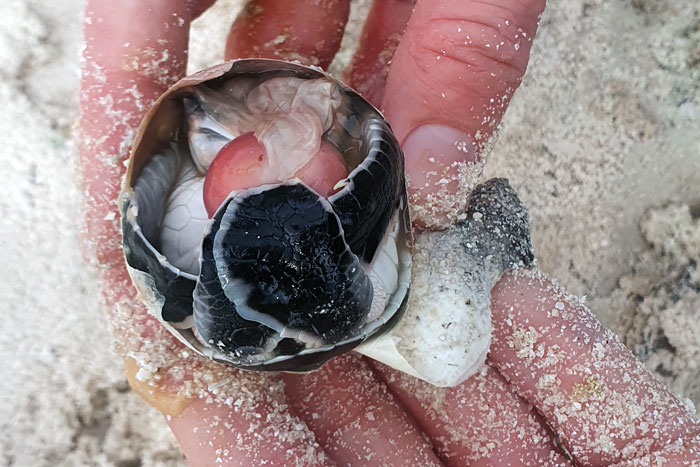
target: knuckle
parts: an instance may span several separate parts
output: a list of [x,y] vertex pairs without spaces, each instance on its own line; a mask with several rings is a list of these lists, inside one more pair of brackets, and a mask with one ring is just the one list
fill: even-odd
[[[471,74],[486,74],[510,82],[519,80],[525,72],[530,46],[536,23],[536,15],[525,15],[521,12],[490,3],[491,7],[485,7],[481,1],[480,8],[461,8],[451,17],[444,15],[432,17],[420,25],[416,35],[417,40],[411,49],[411,55],[418,69],[423,73],[434,74],[436,66],[449,67],[449,75],[456,73]],[[529,16],[534,16],[533,21],[528,21]]]

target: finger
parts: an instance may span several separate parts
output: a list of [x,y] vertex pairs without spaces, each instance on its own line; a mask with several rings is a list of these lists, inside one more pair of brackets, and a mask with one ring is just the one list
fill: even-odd
[[420,224],[435,227],[451,223],[466,204],[467,196],[480,172],[479,155],[502,116],[513,93],[519,85],[526,68],[531,44],[545,0],[418,0],[404,35],[394,56],[387,80],[383,104],[385,114],[402,145],[405,154],[409,193],[414,210],[414,218]]
[[123,262],[121,248],[116,201],[134,131],[148,107],[165,89],[185,72],[189,19],[185,2],[164,0],[111,2],[91,0],[86,3],[85,22],[85,48],[83,58],[80,100],[80,131],[79,150],[84,199],[86,230],[84,250],[91,259],[106,265],[115,265]]
[[438,388],[377,363],[376,368],[384,377],[388,385],[418,422],[434,444],[441,459],[448,465],[570,465],[557,450],[554,440],[533,409],[514,393],[496,371],[487,367],[481,372],[454,388]]
[[187,6],[190,17],[192,20],[198,17],[203,13],[217,1],[215,0],[187,0]]
[[[82,239],[87,256],[101,266],[100,274],[103,283],[102,302],[111,318],[120,349],[124,352],[139,348],[142,337],[157,334],[153,321],[142,308],[132,304],[136,294],[124,266],[117,208],[117,198],[134,131],[146,110],[162,91],[184,72],[187,41],[188,12],[184,1],[170,2],[166,0],[111,2],[88,0],[86,4],[84,28],[85,46],[81,73],[79,160],[84,191],[83,206],[86,228]],[[173,340],[163,339],[167,344]]]
[[267,0],[250,0],[232,26],[227,41],[225,55],[227,59],[253,57],[287,60],[297,60],[304,64],[319,66],[325,68],[329,65],[338,49],[341,41],[349,13],[350,0],[301,0],[289,1]]
[[125,356],[126,376],[132,389],[147,402],[164,414],[191,466],[232,465],[325,465],[333,462],[316,441],[313,432],[295,415],[290,412],[281,379],[269,374],[237,370],[198,356],[181,344],[159,323],[152,318],[135,299],[129,276],[124,267],[115,267],[102,271],[105,284],[102,295],[105,308],[112,317],[110,321],[118,350]]
[[684,466],[697,466],[700,458],[700,435],[691,440],[672,444],[665,447],[661,450],[635,459],[630,461],[624,461],[611,467],[626,467],[649,466],[669,467]]
[[605,465],[646,455],[682,440],[689,440],[700,434],[700,426],[687,406],[663,387],[642,365],[612,332],[604,328],[578,299],[567,294],[536,270],[507,273],[492,291],[493,341],[490,350],[490,360],[522,396],[537,407],[577,461],[584,465]]
[[326,459],[305,425],[288,412],[282,385],[276,379],[263,375],[244,375],[202,358],[194,357],[135,301],[135,292],[123,263],[116,209],[116,201],[130,144],[141,117],[159,94],[184,73],[189,19],[185,1],[164,0],[108,2],[91,0],[86,3],[85,48],[82,73],[80,162],[85,192],[85,211],[87,219],[86,248],[100,264],[103,283],[102,300],[110,315],[117,346],[126,357],[127,378],[136,392],[169,417],[174,431],[192,465],[217,465],[211,461],[221,459],[224,465],[253,465],[275,463],[279,465],[323,465]]
[[243,402],[247,397],[231,394],[232,402],[216,404],[200,399],[191,404],[177,417],[170,419],[168,423],[192,467],[270,465],[277,466],[300,465],[335,465],[331,458],[324,454],[314,439],[314,435],[302,422],[287,412],[283,392],[272,397],[268,394],[275,389],[269,385],[254,385],[260,396]]
[[359,44],[349,68],[344,75],[344,81],[356,90],[366,99],[378,108],[380,105],[391,60],[401,38],[413,10],[415,0],[375,0],[364,24]]
[[364,361],[357,356],[347,354],[331,360],[321,370],[307,375],[288,375],[284,377],[288,399],[294,410],[316,435],[319,443],[339,465],[388,465],[421,466],[440,465],[439,461],[417,427]]

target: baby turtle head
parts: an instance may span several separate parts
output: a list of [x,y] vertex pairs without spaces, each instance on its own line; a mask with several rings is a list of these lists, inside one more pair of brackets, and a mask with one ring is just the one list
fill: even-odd
[[225,63],[181,80],[160,98],[142,123],[130,160],[125,187],[120,198],[125,256],[133,279],[153,314],[186,344],[208,357],[245,369],[299,371],[315,369],[332,357],[390,329],[399,320],[407,302],[411,263],[411,235],[406,198],[402,151],[381,114],[352,90],[316,69],[272,60],[249,59]]

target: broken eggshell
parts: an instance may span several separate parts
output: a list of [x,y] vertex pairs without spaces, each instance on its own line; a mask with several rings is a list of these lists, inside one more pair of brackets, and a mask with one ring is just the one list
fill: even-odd
[[[213,360],[249,370],[306,372],[319,367],[333,356],[352,349],[437,386],[455,386],[477,371],[484,362],[491,335],[490,290],[504,271],[532,263],[527,212],[504,179],[492,180],[476,188],[462,221],[443,232],[423,232],[418,238],[415,258],[411,254],[413,242],[408,214],[402,152],[381,114],[352,90],[316,69],[273,60],[247,59],[218,65],[181,80],[161,97],[143,120],[133,149],[120,202],[124,250],[130,274],[150,312],[186,345]],[[281,164],[273,168],[277,182],[231,192],[209,220],[202,199],[203,178],[221,148],[248,131],[264,142],[268,156],[276,153]],[[295,167],[286,167],[285,156],[299,151],[308,139],[298,137],[311,128],[323,141],[313,147],[330,145],[339,151],[348,174],[326,199],[295,176]],[[282,109],[281,118],[300,125],[292,143],[265,132],[281,122],[277,119],[257,128],[255,115],[237,108],[230,112],[216,102],[224,94],[239,102],[247,96],[264,96],[254,107]],[[301,89],[316,84],[332,105],[324,107],[305,101]],[[286,109],[297,104],[311,109],[317,120],[293,117]],[[276,92],[286,96],[282,105],[274,99]],[[174,215],[186,205],[188,215]],[[179,231],[174,241],[169,229]]]
[[460,221],[443,231],[425,231],[416,235],[412,269],[411,292],[407,309],[401,321],[380,338],[362,344],[356,350],[388,365],[441,387],[455,386],[480,370],[486,358],[491,339],[491,290],[506,271],[531,265],[534,261],[530,238],[528,213],[506,179],[495,178],[476,186],[471,194],[466,211],[460,217]]
[[[133,148],[120,201],[125,257],[133,280],[150,312],[185,344],[209,358],[244,369],[276,371],[309,371],[317,368],[333,356],[349,350],[388,331],[398,322],[407,305],[411,268],[411,238],[401,149],[381,114],[355,92],[317,69],[274,60],[246,59],[221,64],[182,79],[159,98],[142,123]],[[193,128],[198,113],[210,111],[208,121],[195,136],[211,135],[215,147],[238,135],[230,132],[220,112],[219,102],[208,102],[222,97],[240,100],[260,86],[278,87],[281,78],[301,86],[316,79],[333,96],[330,116],[321,117],[324,141],[333,145],[342,156],[348,175],[336,185],[339,190],[326,199],[296,177],[293,170],[278,170],[290,178],[243,190],[234,190],[208,220],[201,199],[201,183],[211,159],[193,157]],[[176,249],[163,231],[171,226],[172,200],[186,199],[189,212],[175,219],[188,238],[176,238]],[[250,120],[250,113],[236,117],[241,122]],[[188,245],[180,254],[176,252],[183,242]],[[254,130],[258,138],[264,130]]]

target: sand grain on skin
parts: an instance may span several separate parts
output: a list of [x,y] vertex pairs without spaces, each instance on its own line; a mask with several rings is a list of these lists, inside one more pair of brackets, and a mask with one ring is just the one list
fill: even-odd
[[[521,269],[516,271],[499,284],[493,296],[509,296],[507,307],[501,300],[501,308],[494,309],[494,342],[491,349],[494,364],[506,379],[518,382],[523,397],[534,404],[560,436],[568,451],[583,465],[603,465],[642,458],[675,443],[686,443],[685,448],[692,449],[691,440],[700,434],[700,428],[693,406],[669,393],[625,347],[618,336],[603,328],[580,299],[567,293],[538,270]],[[508,289],[515,283],[519,284],[517,289]]]
[[[534,246],[542,268],[578,295],[586,294],[592,310],[626,342],[673,391],[700,403],[694,363],[700,343],[692,339],[697,305],[691,261],[698,253],[690,247],[669,255],[665,239],[685,236],[685,226],[692,226],[700,180],[700,90],[698,7],[696,0],[583,2],[562,0],[550,3],[543,16],[527,74],[508,111],[485,170],[487,176],[507,176],[531,213]],[[0,159],[5,175],[0,210],[0,255],[8,266],[0,271],[1,314],[6,331],[0,338],[0,355],[10,368],[0,384],[0,464],[48,466],[101,465],[186,466],[163,419],[128,389],[120,360],[112,350],[106,319],[99,312],[96,272],[82,261],[78,245],[77,221],[81,217],[72,128],[77,112],[82,1],[10,0],[0,19],[0,98],[7,104],[0,118]],[[193,25],[190,71],[220,60],[228,27],[243,1],[225,0]],[[356,38],[361,29],[359,19],[369,1],[353,1],[351,29]],[[337,77],[357,40],[348,34],[339,60],[332,66]],[[582,377],[576,399],[596,393],[595,384]],[[148,105],[138,93],[127,88],[118,98]],[[147,352],[139,357],[144,367],[160,367],[156,357]],[[127,142],[116,154],[101,154],[102,159],[116,161],[127,153]],[[557,349],[549,348],[541,359],[557,360]],[[546,373],[539,385],[557,384]],[[646,214],[650,207],[662,207],[657,214]],[[687,219],[676,213],[687,207]],[[532,349],[526,338],[523,354]],[[163,63],[156,55],[148,63]],[[102,109],[115,108],[106,100]],[[549,313],[562,313],[554,305]]]

